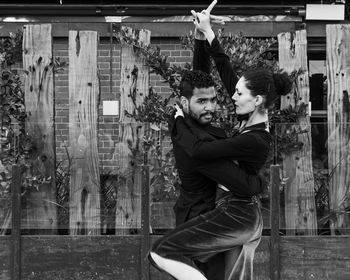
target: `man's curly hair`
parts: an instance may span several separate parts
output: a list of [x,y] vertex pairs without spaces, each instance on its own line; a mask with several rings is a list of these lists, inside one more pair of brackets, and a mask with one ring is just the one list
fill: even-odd
[[185,97],[189,99],[193,96],[193,92],[194,88],[207,88],[212,87],[215,85],[214,81],[210,75],[202,71],[198,70],[193,70],[191,71],[186,71],[182,76],[180,84],[180,95]]

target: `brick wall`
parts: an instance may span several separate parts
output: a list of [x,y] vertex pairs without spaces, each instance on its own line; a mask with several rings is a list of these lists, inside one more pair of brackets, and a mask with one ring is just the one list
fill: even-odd
[[[115,154],[115,144],[119,142],[119,132],[118,117],[102,115],[102,100],[120,100],[120,56],[121,54],[120,45],[115,43],[111,46],[108,38],[100,38],[98,46],[98,63],[101,93],[100,98],[98,126],[98,144],[101,174],[109,172],[116,173],[117,161]],[[56,140],[56,160],[67,165],[67,151],[69,154],[69,116],[68,65],[66,68],[55,75],[55,118]],[[179,38],[151,38],[151,45],[157,45],[161,48],[162,54],[169,56],[169,61],[178,65],[183,65],[187,62],[191,62],[192,58],[192,54],[190,50],[182,50]],[[69,63],[68,54],[68,38],[54,38],[53,45],[53,55]],[[170,90],[167,84],[163,82],[159,76],[151,73],[150,80],[150,84],[157,93],[161,93],[165,96],[169,95]],[[109,55],[112,50],[112,57]],[[164,145],[169,147],[169,143]]]
[[[179,38],[151,38],[151,44],[160,47],[162,54],[168,56],[168,61],[179,66],[182,66],[186,63],[190,63],[192,60],[192,51],[188,50],[184,50],[181,45]],[[161,93],[166,95],[170,93],[169,87],[163,82],[159,76],[152,74],[150,80],[151,78],[151,85],[155,90],[156,92]]]

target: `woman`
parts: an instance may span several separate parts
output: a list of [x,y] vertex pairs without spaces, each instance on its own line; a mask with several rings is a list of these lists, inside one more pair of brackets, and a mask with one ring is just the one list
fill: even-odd
[[[205,262],[211,257],[219,253],[227,252],[227,259],[232,261],[225,261],[225,279],[252,279],[254,252],[260,241],[262,228],[262,219],[259,207],[255,199],[251,197],[240,197],[233,189],[224,193],[217,203],[215,209],[189,221],[175,229],[155,243],[150,253],[150,261],[157,268],[167,272],[177,279],[183,280],[187,279],[196,280],[208,279],[197,268],[193,263],[194,260]],[[264,69],[259,69],[244,73],[235,86],[236,77],[228,58],[224,53],[210,26],[210,15],[206,10],[201,13],[192,13],[195,18],[194,23],[197,29],[204,34],[208,44],[208,52],[213,58],[225,86],[232,95],[232,99],[236,107],[236,113],[240,116],[248,116],[248,118],[242,121],[238,133],[229,139],[214,140],[198,135],[195,128],[187,124],[184,120],[182,111],[178,107],[175,116],[179,142],[189,155],[195,158],[210,161],[221,158],[230,158],[238,162],[239,166],[248,174],[257,174],[267,160],[272,139],[268,131],[268,110],[279,95],[286,94],[291,90],[291,81],[286,73],[274,74]]]

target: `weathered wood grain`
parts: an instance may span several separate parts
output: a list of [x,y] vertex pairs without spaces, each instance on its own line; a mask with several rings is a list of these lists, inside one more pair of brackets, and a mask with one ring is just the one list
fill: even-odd
[[[298,234],[314,235],[317,234],[317,222],[315,201],[314,194],[314,182],[312,162],[312,146],[310,117],[306,115],[299,117],[295,125],[291,125],[290,130],[298,132],[298,141],[304,144],[299,150],[284,154],[283,166],[284,176],[289,178],[285,186],[285,216],[287,233],[291,235]],[[306,30],[300,30],[293,33],[281,33],[278,35],[279,51],[279,67],[289,73],[301,70],[297,78],[296,85],[289,95],[281,97],[281,109],[284,109],[290,105],[294,108],[298,108],[303,103],[308,105],[309,99],[309,84],[307,60],[307,43]]]
[[[121,81],[120,85],[121,93],[120,100],[121,104],[120,119],[121,122],[129,122],[133,121],[125,116],[125,110],[132,113],[135,108],[135,105],[139,106],[148,94],[149,76],[149,68],[145,64],[146,61],[144,57],[138,53],[137,49],[129,44],[122,42],[121,51]],[[150,32],[147,30],[141,30],[139,31],[123,26],[122,29],[125,33],[134,38],[142,45],[150,45]]]
[[[225,34],[243,32],[245,36],[252,37],[264,37],[277,36],[278,33],[283,32],[292,32],[299,28],[299,23],[290,21],[270,22],[261,22],[257,21],[251,22],[240,22],[228,22],[225,26]],[[77,18],[71,17],[67,18],[67,20],[61,17],[56,17],[44,18],[36,17],[36,20],[31,18],[31,22],[35,21],[39,24],[41,22],[51,22],[52,26],[52,32],[54,37],[68,37],[69,30],[81,30],[86,29],[86,25],[89,25],[89,30],[98,32],[101,37],[109,37],[110,33],[109,22],[96,22],[96,17],[91,18],[91,20],[82,17],[78,17],[82,20],[79,22]],[[177,37],[187,35],[193,28],[193,22],[160,22],[156,19],[152,22],[144,18],[143,22],[137,21],[137,17],[133,17],[129,23],[127,18],[124,19],[126,25],[136,30],[145,29],[150,30],[152,34],[152,37]],[[23,27],[23,23],[19,22],[1,22],[0,18],[0,36],[8,36],[10,32],[15,32]],[[307,34],[319,36],[325,36],[325,25],[323,24],[316,25],[313,23],[308,23],[307,27],[311,31]]]
[[[126,116],[125,111],[132,113],[136,107],[141,105],[149,90],[149,70],[145,62],[145,58],[138,53],[137,49],[129,44],[122,43],[121,50],[121,79],[120,86],[121,96],[120,101],[121,105],[120,114],[120,142],[116,145],[115,154],[118,155],[119,161],[118,171],[120,175],[124,177],[118,187],[117,207],[116,216],[116,224],[117,232],[122,233],[130,233],[139,230],[141,226],[141,172],[140,163],[142,163],[142,155],[144,130],[147,124],[135,123],[135,120]],[[122,27],[123,31],[134,37],[140,44],[147,45],[150,43],[150,32],[146,30],[136,31],[127,27]]]
[[151,228],[150,221],[150,167],[145,161],[142,167],[142,191],[141,202],[142,206],[141,211],[141,228],[142,234],[140,255],[141,269],[141,280],[150,280],[150,265],[148,259],[148,255],[150,248],[150,226]]
[[144,130],[143,125],[139,123],[123,123],[119,124],[120,140],[115,146],[115,153],[118,163],[117,167],[119,179],[118,183],[116,203],[116,220],[115,224],[117,234],[128,234],[135,233],[141,229],[141,196],[142,176],[140,162],[140,151],[142,148],[141,143]]
[[328,237],[318,236],[317,238],[303,236],[305,237],[283,237],[281,240],[281,252],[280,256],[281,260],[281,279],[315,279],[319,280],[342,279],[350,279],[350,238],[345,236],[333,237]]
[[21,245],[21,190],[22,180],[21,167],[18,165],[12,165],[12,176],[13,176],[11,184],[12,200],[12,225],[11,234],[12,240],[11,245],[11,280],[21,280],[21,252],[22,254]]
[[12,241],[11,236],[0,236],[0,279],[6,280],[10,280],[11,274],[11,247]]
[[70,231],[72,235],[76,234],[95,235],[100,233],[100,182],[97,134],[98,110],[99,86],[97,71],[97,32],[93,31],[69,31],[69,136],[71,164],[70,169]]
[[327,98],[328,136],[328,159],[330,179],[330,185],[329,196],[330,208],[334,217],[331,221],[332,231],[339,230],[344,234],[350,234],[350,214],[346,210],[350,205],[350,191],[349,187],[350,181],[350,102],[349,94],[350,90],[350,25],[327,25],[326,29],[327,37],[327,59],[326,63],[328,88]]
[[23,67],[26,72],[25,83],[25,106],[27,115],[26,122],[26,133],[33,139],[34,147],[30,155],[32,163],[28,173],[29,176],[42,176],[46,178],[51,178],[50,183],[42,184],[37,191],[32,191],[27,193],[27,208],[22,210],[25,215],[25,219],[22,224],[22,228],[37,229],[49,230],[53,234],[57,226],[57,212],[55,203],[56,199],[55,173],[54,106],[53,73],[51,24],[24,25],[23,29]]
[[279,255],[280,247],[280,240],[279,231],[280,221],[279,217],[280,209],[280,192],[281,178],[280,180],[281,167],[278,165],[272,165],[270,168],[270,210],[271,208],[270,215],[271,226],[270,243],[270,274],[271,280],[280,280],[280,259]]
[[[41,280],[47,279],[54,280],[65,280],[70,279],[81,280],[85,279],[98,280],[108,280],[112,279],[125,280],[140,280],[140,253],[141,235],[131,236],[22,236],[22,246],[23,250],[22,261],[22,279]],[[332,279],[343,280],[349,280],[350,264],[350,236],[328,237],[324,236],[312,237],[287,237],[281,236],[280,256],[281,260],[281,279],[293,280],[306,279],[328,280]],[[257,249],[254,261],[254,279],[263,280],[269,280],[269,237],[263,237]],[[10,280],[9,267],[10,246],[11,240],[9,236],[0,236],[0,280]],[[151,280],[165,280],[170,278],[151,267]],[[152,244],[160,236],[152,236],[151,240]]]

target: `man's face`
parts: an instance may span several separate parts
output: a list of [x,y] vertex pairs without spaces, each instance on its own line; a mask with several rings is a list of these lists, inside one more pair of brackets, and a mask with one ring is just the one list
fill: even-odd
[[208,124],[212,121],[214,113],[216,109],[217,103],[217,98],[216,93],[214,87],[207,88],[195,88],[193,91],[193,96],[187,101],[188,105],[188,114],[193,118],[200,124],[204,125]]

